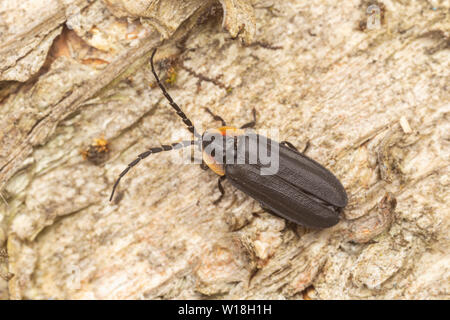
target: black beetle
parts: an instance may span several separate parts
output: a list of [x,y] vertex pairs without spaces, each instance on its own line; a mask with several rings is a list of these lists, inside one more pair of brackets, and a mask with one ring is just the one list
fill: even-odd
[[[110,200],[112,200],[115,190],[122,177],[141,160],[152,154],[194,145],[202,149],[203,160],[202,167],[209,168],[219,175],[218,186],[222,196],[214,202],[216,203],[222,199],[224,192],[221,181],[228,178],[232,185],[258,201],[264,209],[300,225],[312,228],[323,228],[330,227],[338,223],[340,212],[347,204],[347,195],[341,183],[331,172],[315,161],[301,153],[290,143],[286,141],[279,143],[263,136],[243,129],[254,127],[255,123],[255,110],[253,109],[253,121],[246,124],[240,128],[228,127],[223,119],[206,109],[215,119],[222,122],[222,128],[206,130],[201,136],[196,130],[192,123],[166,91],[155,71],[153,60],[156,50],[151,55],[151,66],[158,85],[169,102],[194,136],[193,140],[180,142],[153,148],[141,154],[122,171],[114,184]],[[276,167],[273,171],[272,164],[263,159],[262,154],[276,155]]]

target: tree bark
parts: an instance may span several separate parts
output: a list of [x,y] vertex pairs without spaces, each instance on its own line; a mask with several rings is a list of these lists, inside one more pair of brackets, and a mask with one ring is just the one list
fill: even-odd
[[[177,298],[292,299],[448,299],[450,291],[449,244],[449,193],[450,126],[449,122],[450,8],[447,1],[336,1],[152,0],[135,2],[126,0],[23,1],[19,7],[11,0],[0,2],[0,247],[0,297],[4,299],[172,299]],[[155,83],[148,59],[157,46],[156,66],[168,91],[199,130],[220,126],[203,108],[207,107],[237,128],[252,119],[252,107],[257,111],[257,131],[291,142],[301,150],[309,144],[306,154],[331,170],[343,183],[350,199],[339,224],[326,230],[311,230],[292,224],[261,209],[258,203],[224,181],[225,197],[217,206],[212,203],[219,195],[215,173],[188,163],[191,149],[154,154],[134,166],[122,180],[112,203],[108,201],[114,182],[127,165],[148,148],[192,138]]]

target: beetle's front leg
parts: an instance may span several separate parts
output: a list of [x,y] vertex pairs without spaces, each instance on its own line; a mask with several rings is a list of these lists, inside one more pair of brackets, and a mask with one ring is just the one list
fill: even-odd
[[222,125],[222,126],[226,126],[226,123],[224,119],[217,115],[212,112],[209,108],[205,107],[204,110],[208,112],[213,118],[216,121],[220,121]]
[[218,199],[216,199],[213,203],[213,204],[217,204],[221,201],[225,194],[225,191],[221,183],[222,181],[226,179],[226,176],[224,175],[222,176],[220,176],[218,180],[218,187],[221,194]]

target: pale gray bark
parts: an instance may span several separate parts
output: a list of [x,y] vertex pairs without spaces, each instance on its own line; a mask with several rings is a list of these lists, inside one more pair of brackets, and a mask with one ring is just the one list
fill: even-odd
[[[0,297],[13,299],[56,298],[129,298],[205,298],[272,299],[449,298],[450,285],[449,252],[449,131],[449,1],[282,1],[203,1],[199,0],[169,1],[23,1],[19,8],[10,0],[0,2],[0,188],[3,199],[0,203],[0,272],[8,281],[0,278]],[[216,174],[193,165],[179,163],[180,151],[151,156],[128,173],[119,186],[116,201],[108,202],[113,182],[126,165],[147,148],[191,138],[156,86],[147,61],[154,47],[161,46],[155,59],[170,93],[199,129],[220,126],[202,108],[208,107],[235,127],[251,120],[251,108],[256,108],[258,130],[279,129],[279,140],[288,140],[300,149],[310,142],[307,154],[333,171],[345,185],[350,201],[338,226],[321,231],[307,230],[263,211],[256,202],[225,182],[226,197],[217,206],[212,203],[218,196]],[[367,28],[367,9],[371,4],[380,8],[380,26]],[[100,144],[106,141],[108,151],[104,152]]]

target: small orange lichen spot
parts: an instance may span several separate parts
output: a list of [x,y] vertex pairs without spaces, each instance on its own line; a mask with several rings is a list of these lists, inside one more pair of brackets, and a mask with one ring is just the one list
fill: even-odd
[[107,140],[103,137],[102,137],[98,139],[94,139],[94,144],[93,144],[97,149],[100,152],[105,152],[109,151],[108,148],[108,144]]
[[94,139],[94,141],[89,147],[87,150],[82,150],[81,152],[83,159],[87,160],[97,165],[101,164],[102,163],[107,160],[109,150],[107,141],[103,136],[100,138]]
[[175,68],[171,67],[170,67],[167,74],[168,78],[164,81],[169,84],[172,85],[176,82],[177,76],[177,72],[176,74]]

